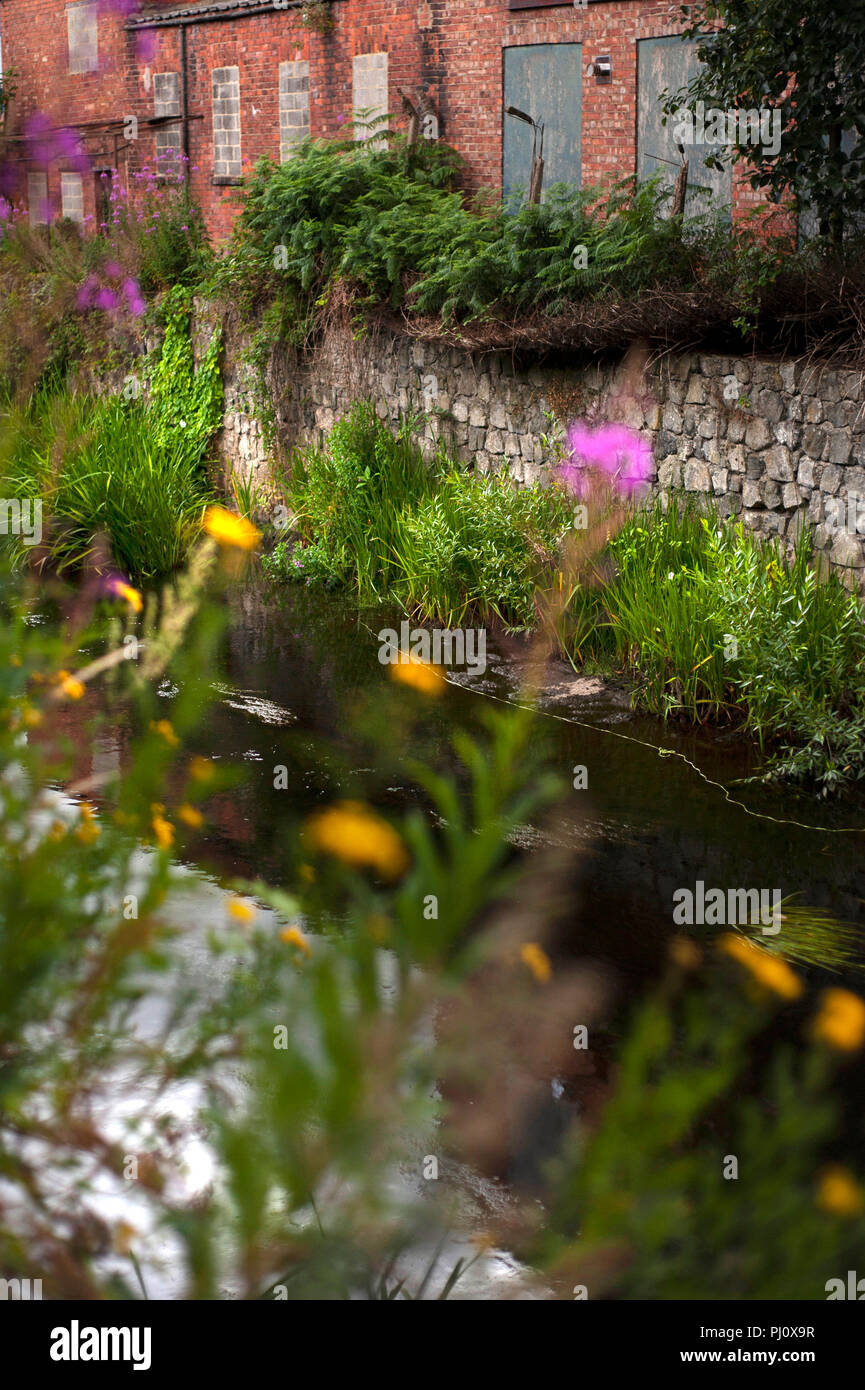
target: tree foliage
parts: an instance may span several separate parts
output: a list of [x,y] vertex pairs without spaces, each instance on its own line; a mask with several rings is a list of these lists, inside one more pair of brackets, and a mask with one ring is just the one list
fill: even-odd
[[752,186],[765,188],[774,202],[791,193],[798,211],[811,204],[819,216],[821,233],[837,242],[865,216],[865,41],[865,0],[845,0],[844,6],[802,5],[796,0],[703,0],[681,8],[688,22],[683,37],[698,40],[698,55],[703,65],[696,78],[676,93],[665,93],[664,108],[668,114],[684,103],[691,105],[699,100],[721,109],[776,109],[781,113],[783,135],[777,154],[743,141],[741,129],[729,155],[735,163],[743,159],[752,166]]

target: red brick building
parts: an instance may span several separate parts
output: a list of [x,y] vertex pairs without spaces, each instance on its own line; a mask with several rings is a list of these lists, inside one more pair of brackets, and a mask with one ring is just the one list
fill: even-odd
[[[401,91],[407,92],[425,114],[425,135],[438,134],[464,153],[471,185],[513,188],[527,183],[532,131],[504,110],[511,105],[545,123],[546,181],[595,182],[609,175],[662,170],[672,179],[677,158],[670,127],[661,126],[657,96],[664,86],[678,87],[694,69],[693,47],[677,39],[679,6],[666,0],[287,0],[0,0],[2,65],[14,70],[17,92],[6,117],[5,143],[16,167],[15,196],[28,207],[32,220],[59,215],[99,220],[112,178],[128,186],[134,170],[179,148],[188,152],[190,181],[216,240],[227,235],[238,203],[232,189],[263,155],[286,160],[297,138],[366,130],[356,113],[390,112],[390,127],[404,123]],[[718,173],[704,180],[738,214],[755,198],[749,187]],[[86,159],[67,140],[32,139],[35,112],[48,130],[65,126],[78,134]]]

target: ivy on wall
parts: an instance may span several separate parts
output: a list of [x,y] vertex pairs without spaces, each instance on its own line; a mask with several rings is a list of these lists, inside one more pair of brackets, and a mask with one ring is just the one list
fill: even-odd
[[190,450],[202,458],[210,440],[222,424],[224,394],[220,368],[222,330],[217,326],[202,360],[196,370],[190,332],[191,294],[185,287],[176,286],[164,296],[165,333],[160,356],[153,369],[150,384],[153,426],[156,441],[160,443],[182,431]]

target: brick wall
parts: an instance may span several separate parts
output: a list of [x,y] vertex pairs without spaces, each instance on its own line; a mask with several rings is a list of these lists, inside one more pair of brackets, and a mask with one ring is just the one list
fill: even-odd
[[[512,10],[508,0],[333,0],[334,28],[322,36],[305,25],[297,0],[285,0],[286,7],[259,14],[239,12],[228,20],[200,14],[186,28],[191,181],[215,238],[227,236],[238,204],[235,193],[214,179],[213,70],[237,67],[239,75],[240,168],[247,173],[263,153],[277,160],[290,154],[289,130],[310,128],[315,137],[350,130],[356,82],[365,94],[371,78],[386,76],[389,109],[401,122],[399,88],[425,91],[439,112],[441,136],[456,145],[467,158],[470,186],[500,186],[502,161],[503,47],[566,42],[582,44],[582,176],[584,183],[633,171],[636,157],[637,40],[676,33],[680,25],[668,0],[592,0],[584,9],[567,3]],[[141,6],[133,0],[98,0],[98,69],[93,72],[70,73],[65,0],[4,0],[0,12],[5,62],[21,72],[17,122],[29,111],[42,109],[59,123],[80,126],[89,155],[117,165],[122,179],[156,154],[156,128],[150,123],[159,110],[158,75],[181,72],[179,27],[129,28],[145,12],[152,22],[181,13],[192,19],[199,7],[191,0],[160,0]],[[289,107],[285,65],[308,64],[308,106]],[[602,52],[612,57],[612,80],[604,85],[585,75],[586,65]],[[49,198],[59,207],[60,169],[49,170]],[[94,214],[93,179],[84,178],[84,215]],[[124,121],[133,114],[139,122],[137,140],[124,137]],[[755,195],[734,185],[736,206],[743,211]],[[374,53],[388,56],[376,69],[355,60]]]

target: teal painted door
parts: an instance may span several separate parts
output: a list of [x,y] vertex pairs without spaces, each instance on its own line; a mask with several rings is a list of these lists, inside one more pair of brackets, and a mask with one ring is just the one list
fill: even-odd
[[[672,189],[681,161],[673,133],[675,118],[669,117],[666,126],[662,124],[662,113],[659,98],[665,88],[673,93],[692,79],[699,69],[695,41],[684,41],[676,36],[642,40],[638,42],[637,170],[640,180],[646,180],[657,174]],[[685,145],[685,155],[689,162],[689,176],[686,215],[724,206],[729,210],[732,182],[730,167],[715,171],[705,167],[704,158],[713,150],[710,145]]]
[[[557,181],[579,186],[581,177],[581,44],[559,43],[504,48],[504,107],[514,106],[532,116],[537,123],[545,123],[544,159],[544,188]],[[503,113],[503,186],[505,194],[529,191],[533,131],[527,124]]]

